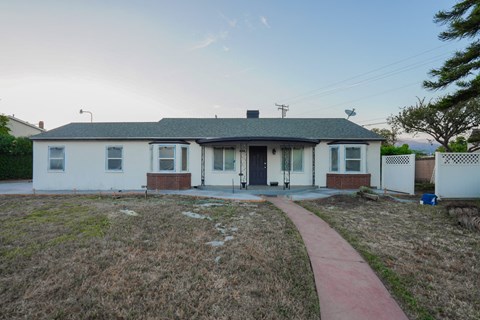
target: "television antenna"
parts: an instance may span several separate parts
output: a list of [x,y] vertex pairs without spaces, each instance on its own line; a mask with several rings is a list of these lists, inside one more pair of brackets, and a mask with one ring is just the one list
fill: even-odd
[[355,116],[356,115],[355,108],[351,109],[353,110],[346,109],[345,112],[347,115],[347,121],[351,116]]

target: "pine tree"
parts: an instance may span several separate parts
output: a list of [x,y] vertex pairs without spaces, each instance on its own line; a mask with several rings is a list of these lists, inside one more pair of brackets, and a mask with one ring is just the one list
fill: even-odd
[[429,74],[437,80],[431,81],[424,81],[424,87],[432,90],[443,89],[454,83],[458,86],[458,91],[447,95],[438,102],[438,107],[444,109],[452,107],[458,104],[480,96],[480,40],[478,37],[480,34],[480,0],[464,0],[454,5],[451,11],[440,11],[435,15],[434,22],[439,24],[448,26],[447,30],[441,33],[438,37],[443,41],[470,38],[474,41],[462,51],[456,52],[453,57],[447,60],[441,68],[431,70]]

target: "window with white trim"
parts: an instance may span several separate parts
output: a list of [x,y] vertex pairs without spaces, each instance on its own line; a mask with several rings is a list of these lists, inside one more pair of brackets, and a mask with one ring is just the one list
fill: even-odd
[[154,158],[154,146],[152,145],[151,144],[149,148],[150,150],[150,163],[149,161],[150,168],[150,172],[153,172],[154,168],[153,170]]
[[360,172],[361,170],[361,148],[359,147],[346,147],[345,150],[345,171],[348,172]]
[[333,172],[338,172],[339,170],[339,148],[337,147],[331,147],[330,150],[330,171]]
[[188,171],[188,147],[184,146],[182,146],[181,149],[181,171]]
[[106,149],[106,167],[107,171],[122,171],[123,169],[123,147],[121,146],[108,146]]
[[213,169],[216,171],[234,171],[235,169],[235,149],[232,147],[215,147],[214,150]]
[[174,172],[175,170],[175,146],[159,146],[159,171],[170,171]]
[[284,163],[286,162],[282,161],[282,171],[288,171],[289,167],[291,168],[291,171],[296,172],[303,172],[304,159],[304,148],[302,147],[297,147],[295,148],[291,148],[290,151],[290,159],[286,159],[291,161],[288,162],[290,163]]
[[65,147],[52,147],[48,146],[49,154],[48,152],[49,158],[49,164],[48,169],[51,171],[65,171]]

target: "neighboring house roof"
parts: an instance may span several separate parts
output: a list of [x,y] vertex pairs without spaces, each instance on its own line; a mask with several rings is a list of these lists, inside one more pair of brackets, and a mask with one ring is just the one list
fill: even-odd
[[102,140],[107,139],[124,140],[146,140],[162,138],[183,139],[194,139],[240,137],[247,137],[278,138],[291,137],[307,139],[340,140],[384,140],[381,136],[343,118],[313,118],[308,119],[298,118],[256,118],[252,119],[240,118],[165,118],[158,122],[105,123],[72,123],[32,137],[33,140]]
[[40,133],[45,132],[46,130],[35,125],[22,120],[17,118],[13,116],[7,115],[7,116],[9,120],[7,124],[7,126],[10,130],[10,134],[14,136],[29,136]]

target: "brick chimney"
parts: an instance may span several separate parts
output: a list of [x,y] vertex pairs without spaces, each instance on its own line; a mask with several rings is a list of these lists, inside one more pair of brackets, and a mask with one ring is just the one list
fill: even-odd
[[41,129],[44,129],[44,121],[39,121],[38,127]]

